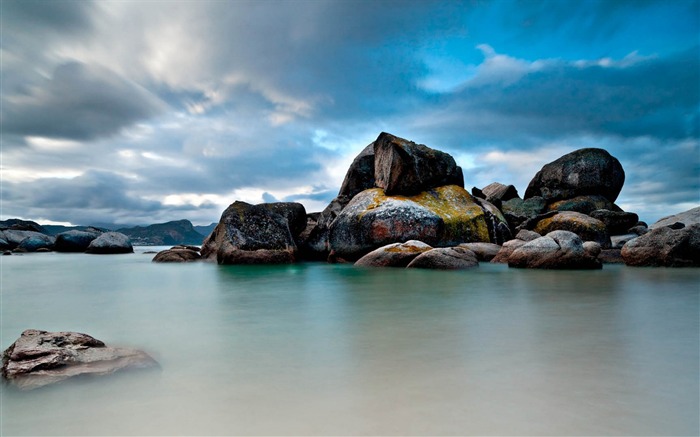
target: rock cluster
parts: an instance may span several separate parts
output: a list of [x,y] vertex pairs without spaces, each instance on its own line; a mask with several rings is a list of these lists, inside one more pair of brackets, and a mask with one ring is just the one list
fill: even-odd
[[50,332],[31,329],[24,331],[12,345],[4,351],[2,358],[2,378],[12,385],[24,390],[34,389],[78,376],[95,376],[106,375],[127,369],[148,368],[158,367],[158,363],[146,353],[135,349],[111,347],[89,335],[75,332]]
[[105,232],[105,230],[92,227],[85,228],[85,230],[70,230],[54,235],[49,235],[47,230],[36,223],[18,220],[6,220],[0,226],[0,250],[6,253],[19,252],[44,252],[48,251],[65,252],[82,252],[100,254],[130,253],[134,250],[130,240],[125,234],[117,232]]

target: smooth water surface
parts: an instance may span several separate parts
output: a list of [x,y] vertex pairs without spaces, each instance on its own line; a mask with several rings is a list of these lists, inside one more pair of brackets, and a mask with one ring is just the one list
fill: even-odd
[[456,272],[356,268],[348,265],[308,264],[285,266],[218,266],[214,264],[153,264],[148,253],[107,256],[51,253],[1,257],[1,348],[7,348],[26,328],[81,331],[111,344],[144,348],[161,363],[162,369],[80,380],[25,393],[3,386],[0,435],[231,435],[486,434],[498,435],[699,435],[700,269],[645,269],[606,265],[602,271],[530,271],[483,263],[478,269]]

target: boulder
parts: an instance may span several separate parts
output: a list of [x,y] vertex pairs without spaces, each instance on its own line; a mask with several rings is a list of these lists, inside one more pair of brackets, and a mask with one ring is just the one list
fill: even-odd
[[524,229],[522,229],[517,233],[515,238],[526,242],[529,241],[539,238],[543,236],[538,233],[530,230]]
[[361,258],[355,263],[356,266],[369,267],[405,267],[416,257],[422,253],[432,249],[432,247],[420,241],[415,240],[411,240],[404,243],[393,243],[374,250]]
[[85,252],[89,246],[91,242],[99,236],[101,232],[84,231],[76,230],[72,230],[60,233],[56,237],[55,250],[59,252]]
[[463,247],[457,247],[449,247],[432,249],[420,254],[408,264],[407,268],[437,269],[442,270],[453,270],[466,269],[479,266],[476,254],[470,250]]
[[95,376],[110,374],[127,369],[158,367],[158,363],[145,352],[133,349],[106,346],[103,342],[85,334],[73,332],[50,332],[31,329],[23,332],[19,338],[2,354],[2,376],[10,384],[24,390],[34,389],[78,376],[90,375]]
[[387,195],[414,195],[437,187],[451,185],[464,186],[463,177],[461,169],[456,163],[453,157],[446,153],[382,132],[374,143],[374,166],[375,186],[384,190]]
[[651,229],[664,227],[678,223],[682,223],[687,226],[700,223],[700,206],[683,212],[678,214],[673,215],[662,218],[655,223],[648,227]]
[[560,200],[548,204],[547,209],[549,211],[571,211],[588,214],[595,210],[618,210],[620,209],[602,195],[582,195],[570,199]]
[[625,178],[625,173],[619,161],[605,150],[597,148],[585,148],[569,153],[546,165],[538,172],[529,184],[524,195],[525,200],[539,195],[550,202],[565,199],[569,199],[583,195],[602,195],[612,203],[616,200],[623,186]]
[[544,236],[526,243],[512,252],[508,259],[508,267],[523,268],[554,269],[594,269],[601,268],[602,264],[594,257],[590,256],[585,249],[581,238],[573,232],[560,230],[551,232]]
[[525,244],[526,244],[526,241],[518,239],[514,239],[504,243],[499,251],[496,255],[491,261],[493,263],[507,263],[510,256],[514,251]]
[[176,263],[197,261],[201,259],[199,252],[188,247],[180,246],[176,246],[176,247],[158,252],[152,260],[152,262],[165,263],[175,262]]
[[464,188],[454,185],[440,187],[412,196],[387,196],[382,189],[377,188],[364,191],[354,197],[330,226],[329,235],[329,245],[337,257],[349,260],[357,259],[375,249],[392,243],[410,240],[418,240],[435,247],[455,246],[467,242],[490,242],[489,233],[484,211]]
[[537,222],[533,230],[542,235],[546,235],[555,230],[563,230],[576,233],[582,240],[598,242],[604,248],[611,248],[610,236],[604,223],[587,215],[571,211],[565,211],[557,213],[551,217],[545,218]]
[[0,251],[3,251],[11,249],[12,247],[8,241],[4,238],[4,235],[1,230],[0,233]]
[[118,232],[106,232],[91,241],[86,250],[86,253],[97,254],[112,254],[133,253],[133,247],[129,238],[125,235]]
[[42,238],[47,237],[47,235],[39,232],[27,230],[5,229],[2,233],[3,238],[6,242],[8,249],[15,249],[21,242],[27,238],[31,237]]
[[50,236],[42,234],[37,235],[33,235],[23,239],[15,249],[15,251],[20,252],[35,252],[41,249],[53,249],[56,239],[55,237]]
[[605,209],[599,209],[591,212],[588,215],[603,222],[607,228],[610,234],[621,234],[626,232],[638,222],[638,215],[634,213],[619,211],[613,211]]
[[505,185],[498,182],[494,182],[481,189],[485,199],[493,202],[493,200],[507,201],[515,198],[519,198],[517,190],[514,185]]
[[201,252],[202,258],[209,260],[215,260],[220,264],[249,264],[290,263],[296,260],[297,247],[290,231],[287,219],[261,205],[252,205],[244,202],[236,201],[224,211],[219,222],[213,231],[204,241]]
[[293,202],[276,202],[270,203],[259,204],[263,207],[274,213],[279,214],[287,220],[289,229],[294,238],[298,237],[305,229],[307,224],[307,214],[305,208],[301,203]]
[[627,242],[621,250],[621,255],[626,265],[633,266],[654,266],[675,267],[700,266],[700,224],[694,224],[678,229],[673,229],[669,227],[656,227],[649,232]]
[[339,192],[337,196],[345,196],[348,200],[364,190],[375,187],[375,163],[374,142],[364,148],[355,158],[347,171]]
[[596,258],[601,254],[602,250],[602,248],[600,244],[596,242],[590,241],[584,241],[583,244],[584,251],[589,257]]
[[540,214],[545,210],[547,203],[545,199],[541,197],[533,197],[526,200],[515,198],[502,202],[501,209],[508,223],[510,228],[514,230],[515,228],[528,219],[536,216]]
[[483,261],[488,262],[492,260],[501,250],[502,246],[492,243],[476,242],[471,243],[464,243],[459,245],[458,247],[462,247],[474,252],[477,257],[477,261]]

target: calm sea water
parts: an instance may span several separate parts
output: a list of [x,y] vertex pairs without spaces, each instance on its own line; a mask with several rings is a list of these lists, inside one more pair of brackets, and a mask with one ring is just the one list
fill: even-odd
[[111,344],[137,347],[150,352],[161,364],[163,369],[72,382],[25,393],[2,387],[1,435],[227,435],[468,434],[491,435],[699,435],[700,269],[640,269],[606,265],[602,271],[578,272],[514,270],[490,263],[462,273],[390,269],[361,269],[346,265],[308,264],[266,267],[221,266],[201,263],[181,265],[153,264],[140,247],[133,255],[37,254],[1,257],[1,348],[6,348],[27,328],[82,331]]

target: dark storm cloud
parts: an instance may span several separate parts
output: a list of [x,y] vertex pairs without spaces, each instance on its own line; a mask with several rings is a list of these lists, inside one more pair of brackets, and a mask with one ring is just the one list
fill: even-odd
[[55,69],[52,77],[44,82],[39,88],[29,90],[25,93],[8,96],[14,104],[5,105],[2,122],[2,130],[9,134],[80,140],[89,140],[118,133],[122,128],[157,115],[164,109],[163,104],[144,89],[128,81],[105,69],[73,62],[60,65]]

